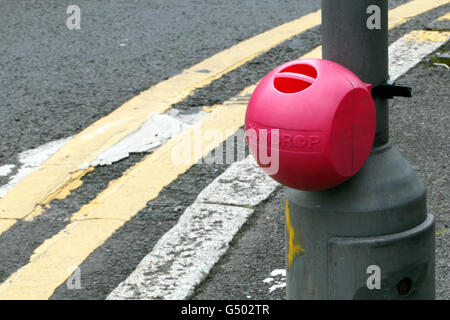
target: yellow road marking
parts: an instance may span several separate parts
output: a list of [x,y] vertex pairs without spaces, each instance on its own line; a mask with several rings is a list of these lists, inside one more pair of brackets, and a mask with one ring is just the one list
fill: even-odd
[[415,0],[402,5],[395,8],[389,11],[389,20],[388,24],[390,29],[394,28],[406,22],[415,16],[419,15],[442,5],[450,3],[450,0]]
[[[290,38],[321,23],[321,14],[320,10],[287,23],[283,24],[235,45],[185,70],[180,74],[155,85],[127,102],[107,116],[99,120],[81,132],[43,164],[40,168],[29,175],[19,183],[0,200],[0,218],[7,218],[22,219],[30,214],[34,216],[42,212],[42,204],[50,197],[61,197],[61,192],[66,184],[71,184],[72,174],[78,171],[80,166],[93,160],[104,151],[137,129],[148,118],[151,112],[162,113],[191,94],[195,89],[200,88],[208,84]],[[208,73],[198,71],[208,69]],[[86,169],[81,175],[88,173]]]
[[301,246],[299,239],[299,235],[300,231],[297,227],[297,233],[294,229],[291,222],[290,214],[289,203],[288,199],[286,199],[285,206],[286,222],[286,226],[288,237],[288,268],[292,267],[293,262],[296,257],[297,256],[301,253],[305,253],[305,249]]
[[441,21],[450,20],[450,12],[447,13],[437,19],[437,21]]
[[[450,0],[443,0],[439,1],[421,2],[414,1],[404,4],[389,11],[389,23],[388,27],[390,30],[406,22],[415,16],[416,16],[439,6],[450,2]],[[407,35],[417,42],[430,41],[437,42],[446,40],[447,33],[437,31],[434,33],[428,31],[417,30]],[[305,55],[303,58],[314,58],[321,57],[322,46],[319,46]],[[439,20],[444,20],[449,19],[450,13],[448,13],[438,19]]]
[[428,23],[428,28],[435,30],[441,30],[439,31],[449,30],[450,28],[450,12],[447,12],[447,13],[439,17],[429,24]]
[[433,31],[415,30],[406,35],[405,38],[411,40],[415,42],[445,42],[448,38],[450,36],[450,32],[437,31]]
[[[171,160],[172,149],[179,143],[183,143],[187,137],[193,138],[198,130],[192,128],[175,136],[162,146],[126,172],[122,177],[114,181],[92,201],[75,214],[67,227],[37,248],[29,263],[21,268],[0,285],[0,299],[45,299],[51,296],[55,289],[68,278],[67,269],[75,265],[81,264],[97,247],[101,245],[119,228],[145,206],[147,202],[156,198],[161,190],[190,168],[199,159],[220,143],[211,144],[203,135],[201,138],[203,142],[201,150],[197,154],[194,147],[190,163],[174,165]],[[254,90],[255,84],[243,90],[240,95],[217,107],[203,119],[199,122],[204,132],[208,130],[221,130],[226,138],[230,135],[230,131],[235,131],[243,125],[246,103],[242,97],[247,96]],[[321,52],[319,48],[312,51],[316,57]],[[310,52],[301,58],[312,57]]]
[[[72,266],[77,266],[87,257],[90,252],[103,243],[105,234],[99,231],[97,221],[77,221],[69,225],[64,232],[56,235],[57,241],[52,238],[46,241],[43,245],[46,249],[45,254],[35,255],[31,264],[26,265],[0,285],[0,299],[47,299],[54,291],[54,286],[48,286],[48,282],[57,283],[62,283],[71,275],[66,271]],[[119,220],[103,220],[102,225],[112,232],[122,226],[124,222]],[[64,265],[61,267],[59,259],[64,256]],[[75,242],[70,240],[74,238],[78,240]]]
[[50,208],[50,202],[54,200],[61,200],[65,198],[72,193],[70,192],[77,189],[83,184],[81,179],[87,174],[93,171],[95,167],[91,167],[83,170],[79,170],[70,175],[70,179],[54,192],[50,193],[42,202],[35,206],[35,208],[30,214],[23,218],[24,221],[31,221],[37,216],[43,213],[45,210]]
[[0,234],[1,234],[7,230],[16,223],[16,220],[14,219],[0,219]]
[[301,57],[302,58],[304,59],[309,58],[322,58],[322,46],[319,46],[315,48]]
[[[65,272],[69,267],[81,264],[88,255],[99,246],[136,213],[145,206],[148,201],[156,198],[164,186],[168,185],[214,148],[222,142],[211,143],[208,138],[202,135],[202,131],[219,130],[226,138],[241,127],[246,108],[245,104],[235,105],[219,106],[200,121],[201,126],[197,125],[175,136],[137,165],[133,167],[122,177],[114,181],[90,203],[82,207],[80,211],[71,218],[71,222],[59,233],[38,247],[28,263],[0,285],[0,299],[44,299],[49,297],[53,292],[70,275]],[[192,147],[189,162],[175,165],[172,160],[172,152],[173,148],[194,139],[199,132],[201,136],[202,146],[199,153]]]

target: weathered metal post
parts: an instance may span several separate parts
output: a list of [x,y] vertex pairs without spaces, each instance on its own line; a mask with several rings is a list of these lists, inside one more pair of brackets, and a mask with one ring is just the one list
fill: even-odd
[[[286,212],[287,274],[287,299],[435,299],[434,217],[426,212],[426,189],[408,163],[388,140],[388,100],[377,96],[375,100],[377,116],[377,128],[372,152],[362,169],[353,177],[337,187],[321,191],[301,191],[287,188]],[[339,63],[352,71],[363,81],[375,87],[382,85],[388,80],[388,11],[387,0],[322,0],[322,14],[323,58]],[[378,28],[375,23],[369,26],[368,21],[372,14],[380,23]]]

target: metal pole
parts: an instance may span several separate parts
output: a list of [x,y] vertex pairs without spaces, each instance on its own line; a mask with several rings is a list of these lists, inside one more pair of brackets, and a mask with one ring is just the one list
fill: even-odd
[[[426,212],[426,189],[408,163],[388,141],[388,100],[376,98],[377,124],[376,136],[372,152],[363,168],[351,179],[334,188],[321,191],[302,191],[286,188],[286,231],[287,299],[435,299],[434,270],[434,217]],[[323,58],[340,63],[351,70],[364,81],[376,86],[388,80],[387,0],[322,0],[322,20]],[[380,9],[380,29],[367,28],[368,8],[374,5]]]
[[[387,0],[322,0],[322,54],[323,58],[339,63],[355,73],[362,81],[376,86],[388,80],[388,7]],[[384,145],[388,140],[388,99],[375,99],[377,119],[377,127],[374,146]],[[370,16],[367,11],[374,13],[373,19],[377,19],[377,11],[379,7],[379,29],[367,27],[367,21]]]

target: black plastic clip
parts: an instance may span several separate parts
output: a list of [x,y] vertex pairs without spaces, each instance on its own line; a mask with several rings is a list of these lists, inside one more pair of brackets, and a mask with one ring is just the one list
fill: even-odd
[[389,99],[393,99],[394,96],[407,97],[412,97],[412,88],[408,86],[402,85],[398,85],[394,82],[390,80],[387,80],[386,82],[372,88],[372,97],[375,98]]

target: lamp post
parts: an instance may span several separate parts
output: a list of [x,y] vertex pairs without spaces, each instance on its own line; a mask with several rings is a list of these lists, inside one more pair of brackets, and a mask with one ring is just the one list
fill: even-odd
[[426,189],[409,164],[389,141],[388,118],[388,101],[385,97],[405,94],[405,87],[397,87],[388,82],[388,9],[387,0],[322,0],[322,28],[323,58],[339,63],[352,71],[363,81],[373,85],[377,120],[374,144],[368,160],[357,174],[337,187],[319,191],[303,191],[286,188],[286,231],[287,299],[435,299],[435,287],[434,218],[426,211]]

